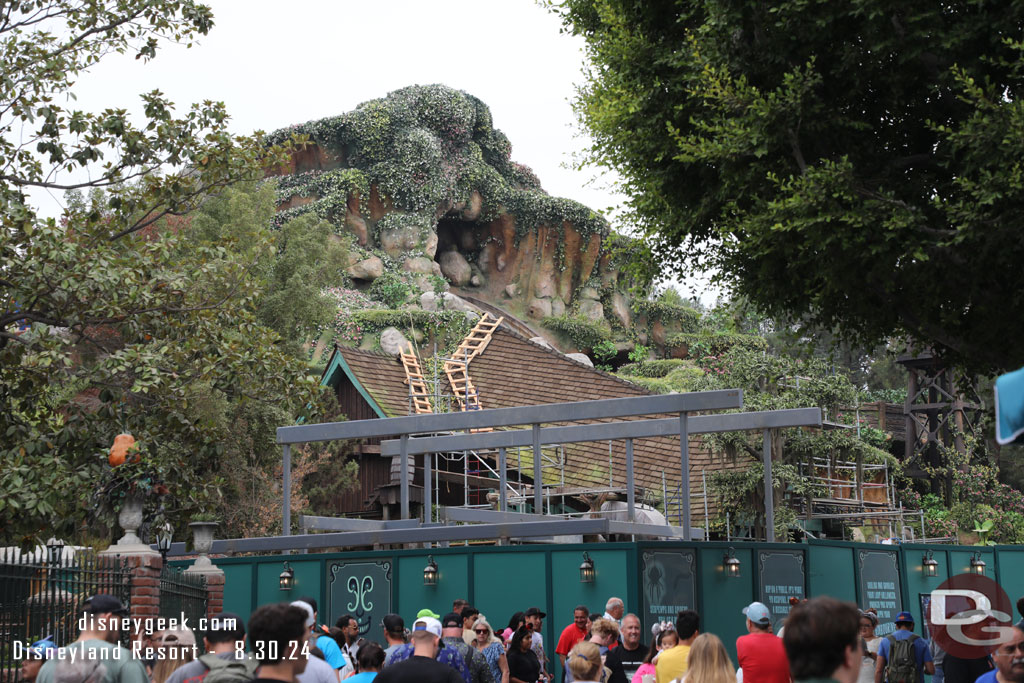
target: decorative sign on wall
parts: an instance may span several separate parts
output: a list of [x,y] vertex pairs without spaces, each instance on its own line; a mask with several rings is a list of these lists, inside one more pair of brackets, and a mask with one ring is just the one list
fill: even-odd
[[330,627],[337,618],[346,613],[354,616],[358,622],[360,635],[379,642],[385,642],[381,625],[382,618],[392,611],[391,597],[392,593],[392,564],[389,560],[332,563],[329,568],[328,591],[328,614],[320,613],[321,621],[326,621]]
[[884,636],[896,630],[893,620],[898,612],[902,610],[902,601],[897,552],[872,550],[858,550],[858,562],[860,574],[860,607],[864,609],[873,608],[878,612],[879,624],[875,631],[876,635]]
[[777,632],[790,610],[790,597],[802,600],[805,596],[805,578],[804,555],[798,551],[759,551],[758,556],[758,577],[760,589],[759,601],[765,604],[769,609],[773,631]]
[[696,608],[695,554],[694,550],[669,550],[667,551],[644,551],[642,556],[641,577],[643,612],[643,633],[650,634],[651,628],[656,622],[665,621],[674,622],[679,611]]

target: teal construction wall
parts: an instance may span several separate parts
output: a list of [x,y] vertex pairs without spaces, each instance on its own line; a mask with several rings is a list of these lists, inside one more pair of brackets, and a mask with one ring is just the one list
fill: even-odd
[[[571,621],[573,608],[582,603],[592,610],[603,610],[606,599],[614,595],[625,600],[627,612],[642,614],[651,598],[649,580],[642,579],[643,555],[691,556],[692,603],[702,616],[701,630],[718,634],[735,660],[735,639],[745,633],[742,607],[762,597],[761,580],[768,582],[762,561],[765,554],[791,555],[800,568],[788,575],[768,578],[804,590],[805,596],[829,595],[865,606],[871,601],[898,592],[898,609],[910,610],[922,624],[921,598],[950,576],[968,572],[973,553],[980,552],[987,565],[986,575],[997,580],[1013,601],[1024,594],[1024,546],[970,547],[909,544],[893,546],[812,540],[805,544],[640,542],[560,545],[479,546],[345,553],[301,554],[215,559],[216,564],[225,571],[224,609],[246,617],[259,605],[311,595],[320,602],[320,623],[332,624],[342,612],[363,611],[367,637],[380,640],[379,619],[388,608],[411,621],[424,606],[442,614],[450,610],[453,599],[465,598],[484,613],[496,629],[504,629],[512,613],[535,605],[548,614],[542,629],[549,658],[557,662],[554,649],[559,633]],[[892,573],[893,591],[879,592],[863,567],[865,552]],[[578,571],[585,550],[597,567],[594,584],[581,583]],[[279,589],[279,575],[286,560],[295,573],[296,586],[286,593]],[[438,563],[439,577],[437,586],[423,586],[423,570],[431,556]],[[724,557],[731,552],[741,563],[740,577],[724,576]],[[938,577],[923,577],[922,561],[929,550],[938,562]],[[366,576],[376,576],[372,591]],[[678,586],[665,586],[663,592],[671,593]],[[661,600],[671,606],[671,595]]]

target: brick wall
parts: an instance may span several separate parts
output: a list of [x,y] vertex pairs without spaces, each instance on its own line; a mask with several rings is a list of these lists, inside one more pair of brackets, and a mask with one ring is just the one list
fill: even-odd
[[[158,555],[153,556],[130,556],[126,558],[131,571],[130,616],[133,620],[155,620],[159,613],[159,579],[163,563],[162,558]],[[140,633],[136,631],[131,634],[132,641],[140,639]]]

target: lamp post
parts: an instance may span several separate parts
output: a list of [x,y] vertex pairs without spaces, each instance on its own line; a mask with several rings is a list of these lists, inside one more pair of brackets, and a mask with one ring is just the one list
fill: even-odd
[[985,574],[986,563],[981,557],[980,552],[976,552],[972,557],[970,561],[970,569],[972,573],[980,576]]
[[165,522],[159,529],[156,534],[157,548],[160,553],[162,560],[162,564],[166,567],[167,555],[171,547],[173,536],[173,527],[169,522]]
[[64,542],[54,537],[48,540],[46,546],[48,564],[52,566],[58,566],[62,563],[63,551],[65,544]]

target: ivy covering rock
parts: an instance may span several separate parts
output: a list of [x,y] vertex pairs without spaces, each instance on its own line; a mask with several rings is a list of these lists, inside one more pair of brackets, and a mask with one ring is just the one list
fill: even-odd
[[[312,215],[330,222],[337,234],[351,240],[352,261],[345,274],[352,280],[337,285],[363,291],[386,308],[417,307],[422,296],[432,291],[437,295],[450,287],[498,307],[515,317],[560,320],[542,323],[562,350],[587,350],[602,340],[663,345],[668,335],[693,331],[697,313],[683,306],[645,300],[630,293],[649,290],[649,282],[638,283],[620,275],[625,264],[645,257],[646,249],[638,241],[613,233],[602,215],[576,201],[550,196],[530,168],[511,159],[512,143],[494,124],[489,107],[472,95],[443,85],[409,86],[362,104],[349,113],[288,127],[268,136],[268,144],[294,138],[299,141],[288,162],[272,171],[279,211],[274,223],[281,226],[297,216]],[[341,334],[343,342],[367,344],[365,337],[357,341]],[[346,331],[355,329],[347,315]]]

